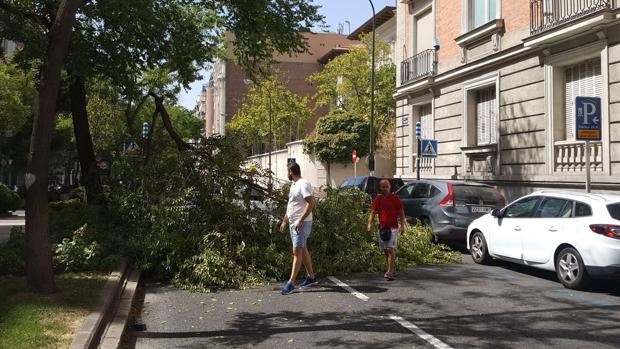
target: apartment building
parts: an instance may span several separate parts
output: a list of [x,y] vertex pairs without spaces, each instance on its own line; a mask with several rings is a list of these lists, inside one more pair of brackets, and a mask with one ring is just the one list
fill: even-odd
[[397,5],[397,32],[396,55],[402,57],[398,67],[396,102],[397,110],[397,177],[415,178],[417,150],[414,125],[420,120],[422,127],[422,138],[438,140],[438,155],[436,159],[421,158],[420,173],[423,178],[457,179],[482,181],[501,186],[510,199],[541,187],[584,188],[586,162],[584,142],[575,141],[575,96],[594,96],[602,98],[602,141],[592,143],[590,156],[593,190],[620,190],[620,12],[615,0],[401,0]]

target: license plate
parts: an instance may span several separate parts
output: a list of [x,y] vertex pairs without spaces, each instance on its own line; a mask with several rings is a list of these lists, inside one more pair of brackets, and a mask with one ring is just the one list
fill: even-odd
[[487,213],[491,211],[491,209],[490,207],[474,206],[472,207],[471,208],[471,212],[474,213]]

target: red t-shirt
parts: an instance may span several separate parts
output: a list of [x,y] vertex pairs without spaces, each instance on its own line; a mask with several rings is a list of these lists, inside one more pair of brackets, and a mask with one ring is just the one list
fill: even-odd
[[374,200],[372,206],[372,211],[379,212],[379,222],[380,228],[398,228],[398,218],[400,211],[403,207],[402,203],[399,197],[393,193],[386,195],[378,195]]

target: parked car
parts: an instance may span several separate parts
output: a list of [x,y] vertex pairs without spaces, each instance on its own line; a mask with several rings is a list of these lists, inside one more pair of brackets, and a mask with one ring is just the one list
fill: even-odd
[[468,227],[471,222],[494,209],[505,207],[505,198],[499,190],[489,185],[474,182],[433,180],[421,180],[409,182],[395,193],[400,197],[405,209],[405,214],[410,221],[419,221],[424,225],[431,226],[435,237],[442,240],[456,240],[465,241]]
[[[383,178],[379,177],[369,176],[361,176],[347,179],[340,184],[339,189],[344,189],[352,187],[358,187],[362,191],[367,192],[373,199],[378,194],[379,190],[379,183]],[[391,191],[395,192],[404,185],[403,179],[398,178],[389,178],[391,186]]]
[[467,241],[473,260],[477,263],[484,264],[495,258],[527,265],[556,272],[559,280],[567,288],[577,289],[586,287],[591,278],[620,278],[620,196],[558,191],[539,191],[523,197],[501,210],[496,210],[472,222],[468,229]]

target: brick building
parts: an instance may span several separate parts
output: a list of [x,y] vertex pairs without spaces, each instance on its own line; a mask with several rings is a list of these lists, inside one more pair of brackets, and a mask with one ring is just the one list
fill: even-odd
[[592,182],[594,190],[619,190],[620,177],[620,12],[613,0],[459,0],[404,0],[398,2],[396,57],[404,57],[397,68],[397,177],[414,178],[416,153],[414,128],[417,121],[422,123],[423,138],[438,139],[438,156],[435,160],[423,159],[420,168],[423,178],[466,179],[487,182],[502,186],[510,198],[544,187],[584,188],[585,160],[584,143],[575,140],[575,96],[594,96],[602,98],[602,141],[593,143],[591,155]]
[[[333,33],[304,33],[308,41],[309,51],[295,56],[281,55],[274,57],[276,63],[274,68],[285,78],[284,85],[291,91],[302,96],[312,96],[315,92],[315,87],[306,82],[306,78],[312,74],[320,71],[323,65],[320,60],[323,56],[328,56],[330,52],[349,46],[356,41],[347,38],[347,36]],[[248,90],[247,79],[243,71],[234,61],[231,50],[229,50],[228,58],[217,61],[214,66],[209,87],[212,85],[213,103],[205,107],[207,111],[212,104],[212,113],[213,117],[211,134],[225,134],[225,124],[230,121],[241,105]],[[314,117],[307,125],[307,130],[313,130],[317,118],[327,113],[327,108],[319,109]],[[205,92],[209,91],[208,87]]]

